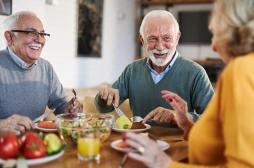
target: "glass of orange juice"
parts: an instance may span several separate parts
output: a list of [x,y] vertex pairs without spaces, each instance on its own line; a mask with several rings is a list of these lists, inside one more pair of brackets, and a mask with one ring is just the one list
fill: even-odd
[[81,128],[80,132],[79,130],[79,135],[77,141],[77,145],[78,159],[81,160],[99,160],[100,158],[100,153],[101,141],[99,136],[100,134],[100,127],[87,127],[85,128]]
[[99,160],[100,158],[100,149],[101,143],[99,138],[82,138],[82,137],[78,139],[77,144],[78,158],[81,160]]
[[108,139],[111,133],[111,129],[113,121],[114,118],[110,115],[93,115],[93,117],[88,120],[87,120],[85,124],[77,130],[73,130],[73,137],[77,137],[77,146],[78,158],[81,160],[99,160],[100,158],[100,149],[102,145],[101,144]]

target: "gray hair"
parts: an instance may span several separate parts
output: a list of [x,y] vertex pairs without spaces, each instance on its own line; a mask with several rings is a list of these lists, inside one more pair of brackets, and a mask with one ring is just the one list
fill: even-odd
[[144,28],[146,23],[149,18],[163,16],[167,16],[171,18],[175,26],[175,30],[178,31],[179,31],[179,25],[174,16],[169,11],[161,10],[155,10],[151,11],[147,14],[145,16],[142,21],[141,25],[140,26],[139,32],[142,37],[144,36]]
[[3,23],[4,31],[15,29],[17,28],[16,25],[17,27],[17,23],[19,19],[25,16],[36,16],[37,18],[36,14],[30,11],[22,11],[18,12],[14,14],[9,16],[5,19]]
[[244,55],[254,50],[254,0],[216,0],[212,18],[216,25],[217,24],[218,30],[217,30],[220,34],[219,40],[223,41],[226,45],[227,50],[228,54],[234,57],[241,55]]

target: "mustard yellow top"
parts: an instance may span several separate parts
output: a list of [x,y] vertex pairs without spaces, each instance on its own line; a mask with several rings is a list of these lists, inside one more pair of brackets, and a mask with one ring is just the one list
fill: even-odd
[[189,164],[185,164],[177,162],[171,162],[169,166],[171,168],[198,168],[215,167],[244,168],[254,167],[254,52],[245,56],[236,58],[229,63],[221,75],[216,88],[216,93],[203,114],[191,130],[189,136]]

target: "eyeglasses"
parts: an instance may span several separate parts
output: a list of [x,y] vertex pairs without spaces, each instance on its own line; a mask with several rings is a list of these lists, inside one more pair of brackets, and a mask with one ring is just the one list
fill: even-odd
[[36,38],[40,37],[39,36],[43,38],[50,37],[50,34],[43,32],[39,32],[32,30],[11,30],[11,32],[15,32],[24,33],[31,37]]

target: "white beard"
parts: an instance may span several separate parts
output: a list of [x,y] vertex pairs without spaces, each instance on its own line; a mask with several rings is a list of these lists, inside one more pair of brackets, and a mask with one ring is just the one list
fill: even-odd
[[[155,63],[155,65],[160,67],[164,66],[169,63],[169,62],[173,56],[175,51],[171,49],[164,49],[163,51],[159,51],[155,49],[153,50],[149,50],[151,51],[146,50],[146,51],[148,54],[149,59],[151,60],[154,65]],[[156,58],[154,54],[166,54],[165,56],[158,58]]]

